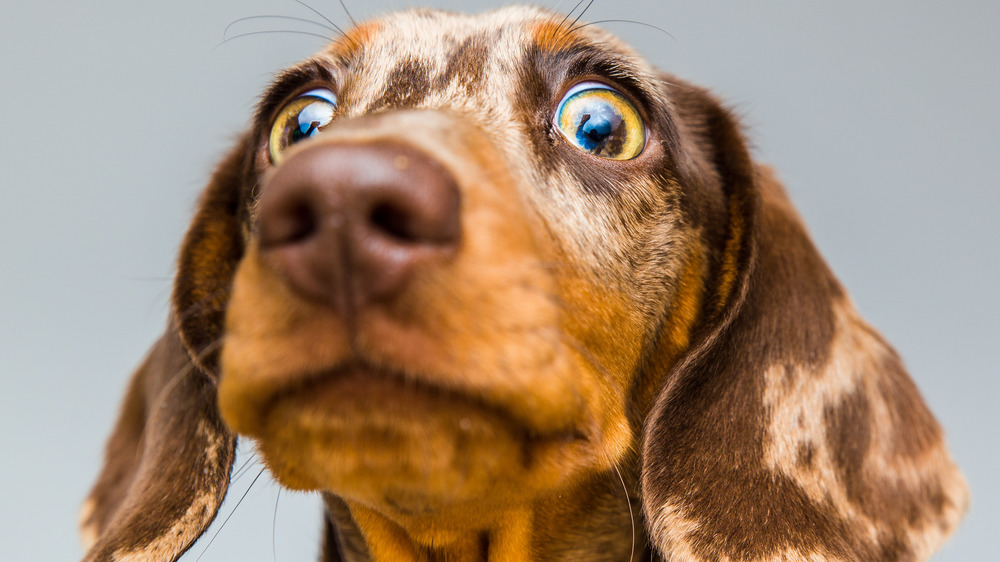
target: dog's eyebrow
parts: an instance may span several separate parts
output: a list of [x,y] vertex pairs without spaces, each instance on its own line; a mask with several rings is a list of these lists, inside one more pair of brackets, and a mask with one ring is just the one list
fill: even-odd
[[258,105],[256,115],[256,121],[260,123],[269,120],[277,109],[279,105],[305,86],[315,84],[328,84],[332,86],[335,82],[333,73],[323,62],[313,59],[291,68],[280,73],[263,95]]
[[590,75],[607,78],[628,89],[638,96],[648,98],[652,88],[641,79],[642,73],[628,55],[623,52],[619,52],[605,41],[592,39],[586,34],[555,20],[538,22],[532,26],[529,47],[527,51],[528,56],[535,59],[535,63],[553,75],[560,75],[565,80]]
[[585,47],[571,57],[566,70],[566,77],[570,79],[589,75],[606,78],[625,88],[641,99],[645,105],[651,102],[651,89],[640,77],[638,70],[626,59],[596,47]]
[[576,79],[591,77],[597,79],[604,78],[632,94],[643,105],[648,106],[654,103],[656,87],[642,78],[643,74],[628,57],[610,50],[605,46],[594,45],[581,39],[555,49],[544,42],[535,42],[526,50],[527,59],[536,68],[549,78],[550,85],[556,88]]

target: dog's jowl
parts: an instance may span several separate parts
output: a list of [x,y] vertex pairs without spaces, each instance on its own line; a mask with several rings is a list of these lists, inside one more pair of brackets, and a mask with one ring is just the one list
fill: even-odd
[[209,182],[181,249],[167,330],[133,377],[97,483],[83,508],[88,560],[175,560],[210,524],[227,490],[237,435],[253,443],[275,478],[287,488],[321,492],[326,506],[324,560],[331,561],[785,561],[911,561],[927,559],[956,527],[968,503],[964,480],[946,450],[942,432],[890,346],[858,316],[845,292],[819,255],[771,169],[751,161],[740,125],[707,91],[653,69],[622,42],[592,26],[572,26],[560,15],[529,8],[507,8],[475,17],[427,11],[400,12],[356,27],[309,59],[281,73],[262,96],[252,123]]

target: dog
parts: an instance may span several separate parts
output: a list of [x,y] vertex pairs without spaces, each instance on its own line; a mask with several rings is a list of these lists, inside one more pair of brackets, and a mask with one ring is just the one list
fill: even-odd
[[607,32],[540,9],[511,7],[476,16],[418,10],[396,13],[353,28],[310,59],[281,73],[261,99],[252,125],[214,172],[181,247],[168,327],[134,375],[81,521],[88,561],[175,560],[206,530],[226,494],[237,434],[252,439],[270,472],[286,488],[321,492],[326,509],[323,561],[430,561],[434,560],[907,561],[927,559],[956,528],[968,504],[966,483],[945,447],[943,434],[890,345],[862,320],[814,246],[772,170],[753,161],[737,118],[707,91],[656,70]]

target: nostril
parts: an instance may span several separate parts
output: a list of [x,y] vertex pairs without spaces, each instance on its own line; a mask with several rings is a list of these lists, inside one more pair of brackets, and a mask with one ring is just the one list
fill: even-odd
[[460,230],[458,209],[459,203],[458,189],[449,181],[425,181],[416,189],[409,185],[396,185],[373,189],[369,212],[363,214],[367,217],[366,228],[373,234],[406,246],[424,245],[445,246],[456,242]]
[[317,230],[319,222],[315,209],[309,203],[301,202],[289,209],[289,221],[288,230],[285,238],[287,243],[293,243],[298,242],[313,235]]
[[398,241],[406,243],[416,243],[421,241],[421,236],[416,231],[412,213],[390,203],[384,203],[375,206],[370,214],[369,220],[371,225],[377,230],[389,235]]
[[314,206],[307,199],[284,201],[280,209],[269,210],[266,219],[261,221],[260,243],[262,248],[295,244],[305,240],[315,235],[319,227],[320,220]]

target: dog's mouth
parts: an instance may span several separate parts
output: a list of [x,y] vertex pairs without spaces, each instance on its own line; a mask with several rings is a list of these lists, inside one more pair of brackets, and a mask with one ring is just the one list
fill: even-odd
[[438,412],[454,418],[458,430],[467,431],[471,422],[466,416],[470,411],[495,418],[504,425],[528,434],[527,424],[505,409],[464,391],[453,390],[405,373],[387,370],[359,361],[353,361],[335,368],[322,371],[314,375],[303,377],[301,381],[275,393],[262,409],[262,417],[267,418],[285,403],[304,410],[339,417],[352,410],[361,413],[383,412],[388,416],[404,416],[410,412]]
[[265,421],[286,411],[296,417],[304,415],[315,416],[313,422],[321,426],[329,424],[329,431],[338,431],[347,424],[358,423],[363,431],[376,430],[389,433],[412,420],[428,423],[431,418],[438,418],[458,434],[473,432],[476,425],[488,423],[520,437],[522,441],[543,440],[569,441],[586,439],[581,431],[571,428],[540,431],[533,428],[530,421],[522,419],[510,410],[475,394],[467,389],[457,390],[430,382],[423,378],[374,366],[362,361],[354,361],[301,378],[299,382],[279,390],[261,406],[260,416]]
[[467,391],[446,388],[407,374],[378,368],[361,362],[353,362],[319,372],[273,393],[258,409],[259,428],[253,433],[262,454],[281,482],[291,488],[329,490],[347,498],[391,503],[395,510],[415,512],[445,503],[458,503],[492,489],[508,491],[527,480],[540,479],[539,485],[553,484],[560,476],[545,468],[571,449],[587,450],[591,445],[583,430],[567,425],[565,429],[538,431],[508,408]]

